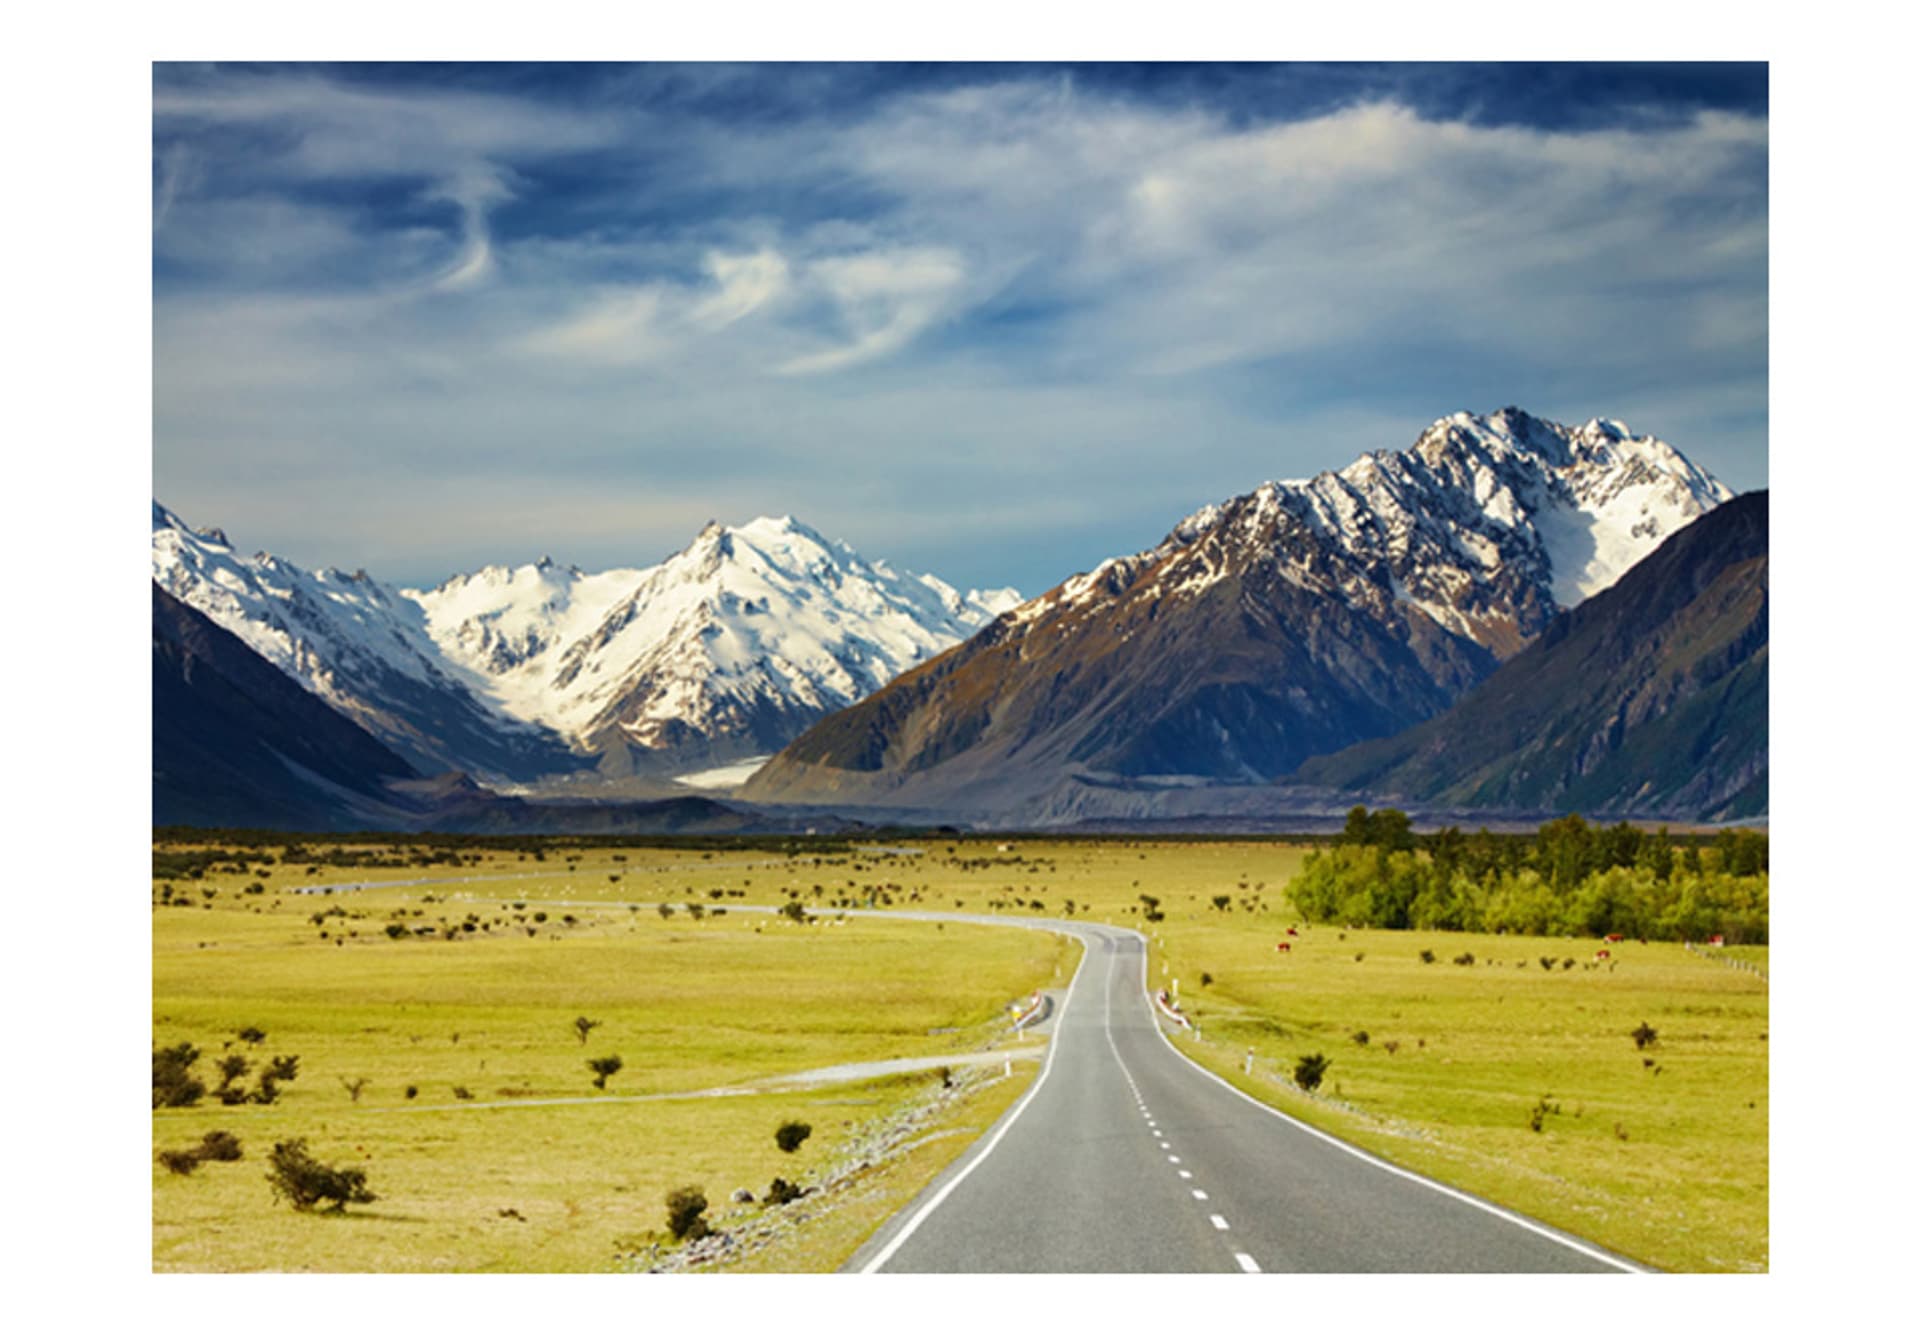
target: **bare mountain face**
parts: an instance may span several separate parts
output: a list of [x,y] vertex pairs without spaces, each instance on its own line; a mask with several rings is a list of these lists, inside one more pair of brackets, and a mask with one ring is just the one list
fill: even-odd
[[710,524],[689,547],[656,566],[590,574],[549,561],[458,576],[429,591],[395,589],[361,572],[309,571],[265,553],[241,557],[218,529],[193,530],[156,502],[153,545],[154,579],[426,772],[459,769],[492,781],[530,781],[599,766],[608,771],[672,773],[775,751],[815,721],[952,645],[1019,599],[1012,590],[960,593],[934,577],[895,572],[789,519],[761,519],[735,529]]
[[1662,540],[1732,495],[1668,445],[1606,420],[1569,428],[1509,408],[1484,418],[1461,413],[1432,424],[1407,452],[1379,452],[1307,481],[1274,482],[1188,517],[1154,549],[1105,563],[1008,612],[968,642],[809,730],[752,778],[740,795],[753,800],[997,811],[1037,801],[1064,783],[1262,782],[1357,741],[1393,734],[1439,713],[1538,635],[1558,613],[1608,586]]
[[1739,496],[1671,537],[1611,587],[1570,612],[1446,713],[1394,737],[1371,741],[1306,763],[1294,780],[1390,803],[1472,810],[1554,811],[1718,821],[1766,814],[1768,785],[1769,504],[1766,491]]

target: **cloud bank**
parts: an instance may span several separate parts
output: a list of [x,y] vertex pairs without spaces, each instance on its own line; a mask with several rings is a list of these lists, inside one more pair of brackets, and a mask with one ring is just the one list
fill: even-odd
[[1560,417],[1615,416],[1663,435],[1739,488],[1766,484],[1767,209],[1765,107],[1631,102],[1603,114],[1462,116],[1404,75],[1299,109],[1251,101],[1225,73],[1212,95],[1203,70],[1097,81],[1068,72],[953,68],[919,80],[848,69],[540,72],[541,78],[406,78],[357,70],[160,68],[155,82],[155,478],[159,494],[189,517],[291,555],[426,581],[479,561],[552,554],[584,565],[638,562],[685,541],[705,518],[793,512],[881,557],[964,581],[1041,588],[1107,555],[1149,544],[1189,509],[1272,478],[1340,466],[1364,448],[1401,447],[1432,417],[1513,402]]

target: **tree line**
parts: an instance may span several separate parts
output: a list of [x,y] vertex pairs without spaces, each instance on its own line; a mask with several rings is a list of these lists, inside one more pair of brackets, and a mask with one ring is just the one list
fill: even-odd
[[1301,914],[1313,921],[1392,929],[1453,930],[1538,935],[1620,935],[1643,939],[1700,940],[1719,934],[1729,943],[1766,943],[1768,927],[1768,851],[1765,833],[1727,829],[1708,839],[1672,837],[1665,828],[1650,832],[1630,825],[1594,826],[1575,814],[1549,822],[1530,835],[1466,834],[1454,827],[1415,835],[1404,812],[1355,807],[1334,846],[1312,853],[1287,888]]

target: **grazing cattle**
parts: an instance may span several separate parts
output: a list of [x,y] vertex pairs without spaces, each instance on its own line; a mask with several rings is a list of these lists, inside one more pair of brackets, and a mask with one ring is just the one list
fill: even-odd
[[1607,943],[1622,943],[1624,935],[1617,933],[1607,934],[1604,938]]
[[1725,946],[1724,937],[1719,934],[1714,934],[1709,937],[1707,943],[1711,946]]
[[1602,949],[1596,952],[1595,958],[1597,961],[1610,959],[1610,950]]
[[1298,933],[1297,929],[1292,926],[1286,928],[1286,934],[1291,937],[1297,937]]
[[1276,952],[1290,952],[1291,946],[1289,942],[1283,941],[1275,945]]

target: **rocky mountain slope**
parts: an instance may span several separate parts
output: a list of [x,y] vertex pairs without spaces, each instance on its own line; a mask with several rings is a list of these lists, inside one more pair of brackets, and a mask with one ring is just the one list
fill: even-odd
[[1393,734],[1440,712],[1543,631],[1560,611],[1604,589],[1670,534],[1732,494],[1664,442],[1603,419],[1568,428],[1509,408],[1483,418],[1461,413],[1432,424],[1406,452],[1381,451],[1311,480],[1274,482],[1188,517],[1152,550],[1104,563],[1004,615],[968,642],[810,729],[750,780],[740,794],[752,800],[992,809],[1029,800],[1066,779],[1104,776],[1166,782],[1263,782],[1356,741]]
[[1730,501],[1670,538],[1605,591],[1573,610],[1444,714],[1393,738],[1368,742],[1304,765],[1294,779],[1367,796],[1375,802],[1719,820],[1766,813],[1768,742],[1768,495],[1760,491]]

